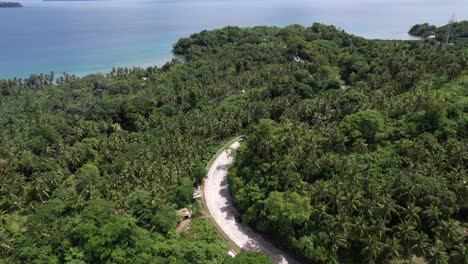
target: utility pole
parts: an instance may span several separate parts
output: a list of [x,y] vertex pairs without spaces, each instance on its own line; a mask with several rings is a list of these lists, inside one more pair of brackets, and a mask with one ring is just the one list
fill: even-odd
[[442,50],[445,50],[449,43],[450,38],[453,25],[453,24],[455,21],[455,14],[452,14],[451,20],[449,22],[447,31],[446,35],[446,39],[443,46]]

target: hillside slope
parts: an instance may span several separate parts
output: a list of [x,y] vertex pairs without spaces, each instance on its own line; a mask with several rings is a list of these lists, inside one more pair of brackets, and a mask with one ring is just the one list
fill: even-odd
[[[466,138],[466,101],[462,98],[467,84],[457,84],[466,69],[467,51],[454,46],[440,52],[434,43],[366,40],[326,25],[316,24],[307,28],[302,26],[241,28],[233,27],[197,33],[176,43],[174,52],[185,57],[184,63],[175,60],[163,66],[143,69],[118,68],[106,75],[96,74],[80,78],[72,75],[38,74],[26,79],[0,80],[0,234],[2,259],[8,263],[62,263],[66,262],[89,263],[107,262],[111,263],[225,263],[227,248],[202,216],[197,203],[192,201],[193,188],[205,175],[204,167],[219,143],[235,135],[247,133],[248,143],[258,136],[258,154],[252,161],[263,161],[269,145],[261,143],[273,133],[262,119],[271,119],[271,126],[288,132],[286,138],[292,141],[310,137],[312,146],[320,144],[315,157],[308,170],[297,169],[294,160],[280,162],[290,171],[279,182],[292,191],[288,194],[276,194],[274,198],[298,199],[300,206],[285,209],[289,216],[262,215],[262,208],[248,209],[266,198],[270,191],[247,186],[244,198],[241,192],[242,186],[234,182],[236,198],[247,222],[256,224],[261,217],[294,231],[309,232],[319,220],[302,213],[302,209],[317,208],[312,199],[314,180],[338,179],[354,173],[340,162],[342,157],[362,152],[365,157],[355,156],[363,164],[368,164],[369,183],[378,163],[365,155],[380,154],[390,163],[384,168],[394,168],[391,157],[415,178],[433,186],[431,190],[443,192],[429,197],[427,203],[435,207],[436,227],[460,214],[466,193],[458,186],[461,174],[466,176],[466,159],[459,140]],[[337,234],[320,240],[302,238],[303,251],[295,246],[292,250],[315,260],[316,248],[326,256],[340,258],[343,250],[349,254],[349,240],[343,248],[331,241],[343,242]],[[177,234],[175,230],[179,217],[176,210],[186,207],[193,209],[195,220],[188,233]],[[265,173],[260,175],[271,190],[277,189],[278,174],[266,160],[260,167]],[[288,146],[298,146],[297,158],[312,148],[301,143],[277,143],[276,158],[284,157]],[[335,220],[337,206],[327,205],[323,210]],[[438,248],[442,255],[455,247],[447,244]],[[369,257],[360,242],[352,247],[364,250],[356,255]],[[296,195],[292,192],[303,187],[308,195]],[[257,229],[268,231],[271,223],[267,222]],[[370,123],[370,129],[361,131],[360,124]],[[427,232],[431,226],[409,231]],[[392,194],[374,193],[379,199]],[[426,177],[429,168],[438,175]],[[433,156],[441,160],[426,165]],[[290,233],[300,240],[303,233]],[[304,184],[302,178],[308,176],[310,183]],[[391,239],[390,232],[379,239]],[[427,209],[414,201],[415,208]],[[447,195],[443,201],[436,200],[443,194]],[[248,254],[241,259],[257,258]],[[432,240],[434,234],[424,233]]]

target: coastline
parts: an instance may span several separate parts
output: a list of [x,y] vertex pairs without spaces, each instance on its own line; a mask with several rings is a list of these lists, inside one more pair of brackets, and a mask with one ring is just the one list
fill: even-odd
[[[82,70],[79,69],[75,70],[67,70],[62,68],[62,70],[56,69],[60,67],[50,67],[50,70],[31,70],[29,74],[25,72],[21,72],[14,74],[6,73],[3,77],[0,71],[0,79],[8,79],[19,78],[26,79],[32,74],[49,73],[52,71],[58,74],[65,72],[79,77],[83,77],[92,74],[106,74],[111,72],[113,68],[144,68],[157,66],[160,67],[178,57],[171,52],[162,54],[156,54],[153,58],[139,62],[135,62],[133,61],[125,63],[109,63],[106,65],[99,65],[100,63],[93,65],[83,63],[82,65],[88,65],[88,69]],[[413,36],[407,33],[401,33],[397,34],[384,34],[380,36],[372,34],[374,37],[366,36],[361,37],[371,40],[401,40],[405,41],[416,40],[420,40],[421,38]],[[163,47],[159,47],[155,49],[160,49]],[[69,67],[66,64],[64,68]],[[171,43],[170,47],[172,47]]]
[[155,66],[160,67],[169,62],[176,57],[174,54],[167,54],[169,55],[162,57],[164,58],[159,58],[148,61],[143,62],[140,64],[126,64],[112,65],[108,67],[103,67],[99,69],[95,70],[84,71],[71,73],[69,74],[73,74],[79,77],[83,77],[87,75],[100,73],[101,74],[106,74],[111,72],[113,68],[142,68],[153,67]]
[[[80,76],[97,72],[107,73],[114,67],[145,67],[164,64],[172,59],[171,50],[174,43],[181,37],[188,37],[193,33],[234,25],[241,27],[253,27],[257,25],[268,25],[281,27],[295,24],[309,26],[316,22],[335,26],[351,34],[369,39],[390,39],[407,40],[416,39],[404,33],[413,25],[427,20],[436,25],[446,22],[448,9],[454,9],[454,6],[427,4],[415,10],[411,7],[389,3],[378,3],[357,5],[332,3],[328,1],[312,1],[299,0],[289,4],[282,1],[274,1],[266,6],[263,0],[237,1],[220,1],[208,6],[206,1],[149,1],[145,0],[125,1],[56,1],[22,0],[23,8],[1,10],[0,23],[7,25],[2,31],[3,41],[0,41],[0,50],[7,51],[0,54],[0,79],[17,77],[26,78],[31,74],[55,72],[56,73],[66,72]],[[414,11],[424,14],[422,18],[413,16]],[[462,10],[467,4],[459,4],[455,9]]]
[[[158,55],[154,56],[152,59],[144,60],[140,62],[135,62],[133,61],[125,63],[115,63],[115,62],[106,64],[102,63],[91,65],[84,63],[82,65],[87,65],[87,69],[70,70],[62,70],[67,67],[69,65],[62,66],[64,65],[53,67],[53,66],[48,69],[44,70],[36,70],[34,69],[26,71],[19,72],[16,74],[7,73],[3,75],[0,69],[0,79],[11,79],[18,78],[24,79],[28,78],[33,74],[45,74],[53,72],[57,75],[59,75],[65,72],[71,75],[74,75],[78,77],[83,77],[92,74],[106,74],[111,72],[113,68],[144,68],[151,67],[155,66],[160,67],[169,62],[176,57],[172,52],[160,56]],[[59,67],[63,69],[59,71]]]

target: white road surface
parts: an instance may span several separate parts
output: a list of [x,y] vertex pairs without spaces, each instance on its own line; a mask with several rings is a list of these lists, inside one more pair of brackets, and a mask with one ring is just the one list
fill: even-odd
[[234,217],[240,214],[234,205],[228,186],[227,175],[227,168],[233,161],[230,149],[237,149],[240,144],[238,140],[232,144],[228,150],[223,151],[213,163],[210,168],[204,184],[204,196],[209,211],[212,218],[233,243],[243,250],[262,252],[270,256],[276,263],[287,264],[287,263],[294,264],[299,262],[255,232],[244,223],[240,223],[236,222]]

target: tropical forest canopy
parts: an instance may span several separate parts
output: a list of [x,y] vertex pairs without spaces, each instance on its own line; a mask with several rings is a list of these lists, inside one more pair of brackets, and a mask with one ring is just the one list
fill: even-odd
[[[173,51],[185,61],[174,60],[162,67],[138,68],[117,68],[107,75],[95,74],[79,78],[72,75],[38,74],[26,79],[0,80],[0,224],[0,249],[2,261],[11,263],[268,263],[262,254],[244,253],[233,259],[227,256],[227,246],[214,231],[197,202],[192,201],[193,189],[204,178],[206,162],[222,142],[237,135],[246,135],[230,175],[231,188],[245,221],[279,242],[293,254],[308,262],[383,262],[417,256],[430,261],[465,263],[467,256],[466,238],[462,235],[467,215],[467,152],[468,110],[466,74],[468,51],[456,45],[443,49],[438,42],[366,40],[326,25],[315,24],[310,27],[295,25],[284,27],[226,28],[198,33],[177,42]],[[176,210],[185,207],[193,209],[194,218],[189,230],[180,234],[175,230],[180,217]]]

